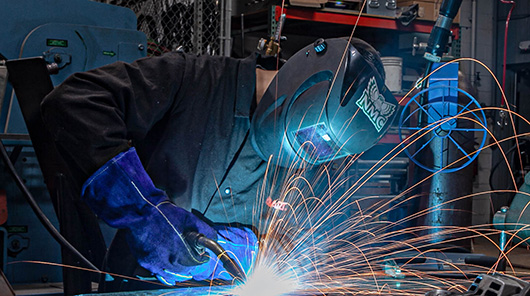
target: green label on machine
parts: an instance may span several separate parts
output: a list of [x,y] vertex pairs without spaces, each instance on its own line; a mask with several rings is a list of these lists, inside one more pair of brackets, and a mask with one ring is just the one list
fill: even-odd
[[113,51],[103,51],[103,55],[107,55],[108,56],[113,57],[117,54]]
[[47,39],[46,42],[47,46],[56,47],[68,47],[68,42],[67,40],[57,39]]
[[9,225],[5,227],[8,233],[27,233],[28,231],[28,226],[26,225]]

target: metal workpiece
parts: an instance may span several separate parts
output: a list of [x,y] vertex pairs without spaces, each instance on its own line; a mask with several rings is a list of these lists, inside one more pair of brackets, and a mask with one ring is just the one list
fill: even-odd
[[[223,285],[215,286],[182,287],[178,287],[166,289],[138,291],[128,291],[108,293],[90,294],[84,294],[78,296],[204,296],[214,296],[221,295],[225,296],[236,295],[240,295],[234,290],[239,286],[235,285]],[[377,282],[382,286],[389,287],[390,290],[379,291],[379,295],[396,295],[391,292],[402,291],[409,291],[416,289],[425,289],[425,284],[434,286],[437,284],[431,279],[425,278],[420,281],[409,280],[405,279],[390,279],[387,277],[378,277]],[[285,294],[286,295],[298,296],[309,295],[337,295],[334,293],[327,294],[323,291],[298,291],[300,292]],[[462,295],[462,293],[445,291],[439,288],[437,294],[430,294],[427,296],[451,296]],[[464,287],[469,286],[469,280],[455,280],[455,282]],[[254,295],[267,295],[266,291],[258,290]],[[366,289],[366,294],[359,292],[359,295],[370,295],[374,292]],[[364,286],[361,282],[359,286]],[[497,295],[500,296],[508,296],[506,295]],[[273,292],[271,295],[275,295]],[[524,294],[519,295],[523,296]]]
[[184,296],[221,295],[227,295],[226,292],[233,286],[205,286],[201,287],[194,287],[166,289],[153,290],[137,291],[129,291],[108,293],[88,294],[83,294],[78,296],[163,296]]

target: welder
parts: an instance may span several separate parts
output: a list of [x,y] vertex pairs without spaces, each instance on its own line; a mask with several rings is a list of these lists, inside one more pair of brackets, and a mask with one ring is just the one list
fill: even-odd
[[[384,84],[384,72],[378,53],[364,41],[341,39],[317,40],[292,56],[278,72],[261,70],[259,54],[242,59],[213,56],[199,56],[175,52],[156,57],[143,58],[130,64],[119,62],[86,72],[73,74],[44,99],[42,106],[43,118],[76,179],[82,185],[82,198],[99,217],[111,226],[120,229],[117,236],[124,237],[132,254],[139,264],[165,283],[171,284],[190,279],[199,280],[230,277],[207,252],[197,253],[185,238],[186,232],[200,233],[218,242],[229,252],[236,255],[246,273],[250,269],[258,248],[256,234],[248,227],[263,217],[252,210],[265,201],[257,198],[267,167],[282,167],[311,168],[334,159],[365,151],[376,143],[388,129],[396,113],[397,103]],[[125,259],[128,251],[121,246],[116,252]]]

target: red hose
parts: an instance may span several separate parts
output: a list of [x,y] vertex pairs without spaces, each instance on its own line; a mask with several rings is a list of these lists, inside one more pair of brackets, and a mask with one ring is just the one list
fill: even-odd
[[[502,86],[502,90],[505,91],[506,66],[507,47],[507,43],[508,29],[511,16],[511,15],[516,3],[512,0],[500,0],[502,3],[507,4],[512,4],[507,17],[505,25],[504,45],[503,62],[503,69]],[[506,102],[504,97],[502,97],[501,106],[502,107],[506,106]]]

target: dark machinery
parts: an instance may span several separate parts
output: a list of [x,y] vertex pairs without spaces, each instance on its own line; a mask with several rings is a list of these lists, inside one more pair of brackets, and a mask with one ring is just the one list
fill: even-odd
[[[0,1],[3,8],[0,12],[0,24],[2,28],[0,35],[0,53],[8,59],[12,59],[42,56],[49,65],[53,65],[57,71],[51,79],[54,85],[61,82],[73,72],[84,71],[120,60],[125,61],[132,61],[146,55],[147,42],[145,34],[136,29],[136,16],[132,10],[120,7],[84,0],[76,0],[70,1],[58,0],[51,3],[45,3],[41,1]],[[8,85],[1,106],[1,122],[5,125],[3,133],[26,133],[25,125],[17,102],[12,94],[12,88]]]
[[514,197],[509,207],[503,207],[495,213],[493,220],[494,227],[499,230],[501,230],[500,243],[501,250],[504,251],[506,247],[507,243],[529,245],[530,233],[529,224],[530,226],[530,210],[529,206],[530,202],[530,172],[524,177],[524,184],[520,187],[518,192]]
[[530,283],[508,275],[497,273],[489,275],[485,274],[478,275],[466,292],[462,293],[444,290],[434,290],[426,293],[425,296],[459,296],[461,295],[470,296],[474,295],[479,296],[528,296],[530,293]]
[[[472,175],[469,164],[475,160],[484,144],[487,136],[486,117],[479,104],[465,89],[459,76],[459,65],[455,63],[440,63],[443,54],[447,52],[447,46],[451,31],[452,20],[459,10],[461,0],[444,0],[441,6],[438,18],[431,32],[424,57],[427,61],[425,76],[430,75],[423,80],[420,92],[409,100],[402,112],[399,124],[401,143],[405,153],[415,163],[414,182],[429,181],[423,183],[415,189],[415,193],[428,194],[428,198],[422,199],[416,211],[425,210],[425,214],[419,218],[418,224],[426,227],[424,235],[429,238],[429,242],[443,245],[445,241],[451,241],[454,248],[469,250],[471,242],[462,238],[467,237],[465,233],[448,235],[444,229],[453,226],[470,226],[472,217],[466,213],[471,211],[471,199],[457,199],[472,193]],[[474,147],[474,139],[479,132],[479,148]],[[483,127],[475,129],[475,124]]]
[[[46,139],[47,135],[40,121],[39,108],[40,101],[52,88],[74,72],[86,70],[120,60],[131,61],[146,56],[147,41],[145,34],[136,30],[136,16],[132,10],[116,6],[85,0],[57,0],[53,1],[1,1],[3,8],[0,12],[2,26],[0,48],[3,60],[0,64],[0,109],[0,124],[3,138],[14,161],[23,149],[34,160],[36,153],[43,175],[23,166],[19,174],[30,184],[40,184],[38,188],[31,188],[35,195],[47,196],[46,188],[51,197],[51,203],[45,198],[50,209],[58,215],[62,234],[95,265],[100,266],[106,249],[98,222],[86,206],[74,202],[79,195],[78,188],[69,181],[69,173],[59,154],[54,148],[52,139]],[[76,294],[91,291],[92,274],[64,268],[65,294]],[[30,233],[20,234],[22,239],[31,238],[40,225],[32,225],[27,215],[17,215],[16,211],[25,212],[29,210],[28,205],[11,206],[9,224],[29,225]],[[16,281],[32,282],[40,269],[44,273],[52,273],[42,264],[20,273]],[[79,266],[79,261],[64,249],[62,263]],[[43,251],[39,247],[40,239],[17,258],[22,259],[33,250]],[[60,270],[54,268],[50,281],[60,281]],[[12,181],[7,175],[2,179],[4,188],[15,188],[9,185]],[[39,57],[34,61],[17,63],[16,59]],[[14,269],[19,270],[24,265],[18,265],[6,271],[8,278]],[[18,191],[13,192],[9,189],[6,195],[12,198],[19,195]],[[49,70],[53,70],[53,76],[49,76]],[[16,97],[13,88],[18,88]],[[47,187],[43,187],[42,176]],[[8,76],[11,83],[6,85]]]

